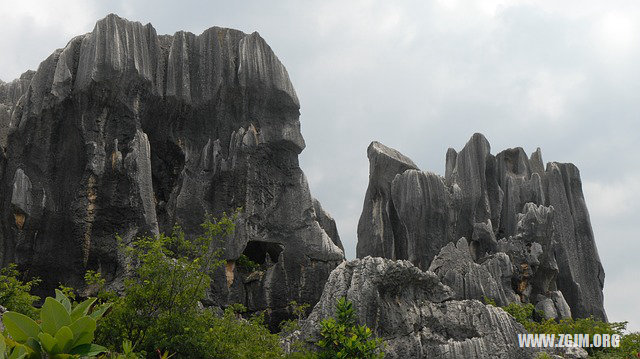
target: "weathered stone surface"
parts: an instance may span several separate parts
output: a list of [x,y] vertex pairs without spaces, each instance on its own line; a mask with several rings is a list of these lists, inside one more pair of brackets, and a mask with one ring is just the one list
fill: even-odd
[[391,188],[391,203],[393,203],[396,211],[395,230],[390,234],[394,235],[396,257],[408,259],[421,268],[428,268],[432,259],[446,243],[450,242],[455,237],[452,229],[455,222],[455,216],[451,204],[458,193],[451,194],[446,187],[442,178],[432,173],[415,170],[407,170],[403,173],[395,176]]
[[356,251],[358,257],[364,257],[368,255],[396,259],[406,259],[407,252],[405,235],[407,230],[403,228],[396,229],[395,234],[393,228],[397,225],[401,225],[397,219],[397,215],[391,195],[391,185],[396,175],[402,173],[408,169],[417,169],[416,165],[408,158],[395,150],[373,141],[367,150],[370,166],[369,182],[365,197],[365,202],[358,226],[358,241]]
[[526,203],[523,213],[519,213],[517,217],[517,233],[511,237],[501,239],[498,243],[498,250],[509,255],[514,266],[514,272],[513,281],[517,284],[515,289],[523,302],[536,302],[533,300],[540,294],[546,295],[549,291],[557,290],[556,281],[558,270],[555,258],[555,243],[552,238],[553,230],[552,223],[554,211],[552,207],[538,206],[532,203]]
[[407,261],[396,261],[379,258],[368,257],[341,264],[332,272],[326,285],[322,297],[302,326],[302,337],[309,342],[319,338],[319,323],[325,318],[335,315],[335,303],[341,297],[345,297],[353,303],[360,324],[365,324],[384,340],[386,358],[533,358],[533,352],[528,349],[519,348],[517,344],[517,333],[525,333],[524,328],[500,308],[485,305],[475,300],[452,300],[453,291],[441,282],[435,273],[422,271]]
[[[444,179],[431,173],[418,171],[410,160],[398,152],[374,142],[369,148],[370,178],[358,230],[358,258],[370,255],[393,259],[407,259],[423,269],[429,268],[438,253],[442,255],[437,266],[442,279],[453,287],[460,298],[476,298],[489,292],[497,295],[496,300],[516,300],[535,303],[551,298],[551,293],[558,292],[570,306],[562,310],[564,316],[569,312],[578,317],[594,316],[605,320],[602,291],[604,275],[595,244],[577,168],[570,164],[549,163],[545,170],[539,148],[529,158],[522,148],[508,149],[493,157],[488,141],[480,134],[475,134],[459,153],[452,149],[447,150]],[[490,279],[473,264],[494,263],[499,252],[507,253],[512,266],[511,282],[502,276],[509,271],[496,271]],[[447,260],[455,261],[461,258],[452,244],[465,237],[470,257],[465,253],[463,262],[446,264]],[[475,289],[461,283],[469,275],[480,281]],[[392,160],[384,162],[393,165],[379,166],[379,157]],[[494,282],[503,288],[496,292]],[[504,294],[515,292],[519,298]],[[440,249],[448,244],[447,250],[441,253]],[[560,308],[564,300],[556,299]]]
[[322,207],[320,203],[317,199],[313,198],[313,205],[316,215],[318,221],[320,225],[327,235],[330,237],[334,244],[344,251],[343,245],[340,239],[335,221],[330,214],[325,211]]
[[472,257],[470,248],[464,236],[455,245],[451,242],[444,247],[431,263],[429,270],[437,274],[442,282],[453,289],[455,299],[473,299],[482,300],[486,297],[494,300],[500,306],[504,306],[512,302],[519,302],[518,298],[510,286],[513,275],[511,261],[505,253],[497,253],[485,258],[481,264],[475,263]]
[[[243,207],[234,237],[225,242],[225,256],[230,265],[217,271],[208,304],[244,303],[252,312],[265,309],[272,324],[287,314],[288,302],[315,303],[331,270],[344,259],[335,225],[328,214],[313,202],[304,174],[298,164],[298,155],[305,147],[299,124],[299,101],[283,65],[258,33],[246,34],[236,30],[214,27],[198,35],[180,31],[173,35],[158,35],[151,24],[144,25],[111,15],[97,22],[93,32],[76,37],[43,61],[36,72],[27,73],[19,80],[0,86],[0,124],[7,122],[4,113],[12,112],[1,173],[0,265],[17,262],[27,275],[44,279],[40,289],[45,293],[61,283],[81,289],[85,270],[100,270],[108,281],[117,282],[124,272],[115,237],[116,232],[126,241],[140,235],[169,231],[178,222],[190,237],[200,233],[205,214],[219,215]],[[243,253],[262,265],[260,272],[246,273],[235,266],[235,260]]]
[[579,171],[573,164],[564,164],[552,162],[547,164],[545,175],[545,191],[548,205],[555,207],[555,214],[553,222],[554,232],[553,239],[557,243],[556,256],[558,267],[558,274],[557,283],[571,309],[572,315],[579,317],[585,317],[592,315],[598,318],[606,319],[606,314],[603,307],[603,291],[605,274],[597,250],[587,208],[582,191],[582,186]]

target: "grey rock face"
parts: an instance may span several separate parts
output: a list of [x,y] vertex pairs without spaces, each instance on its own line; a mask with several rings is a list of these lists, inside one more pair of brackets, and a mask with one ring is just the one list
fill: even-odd
[[[76,37],[41,63],[37,71],[25,74],[20,80],[0,85],[0,124],[5,124],[10,113],[6,157],[2,156],[0,196],[0,266],[16,261],[28,275],[43,278],[43,293],[62,283],[81,288],[86,269],[100,270],[108,281],[118,281],[124,272],[114,235],[118,233],[126,242],[137,236],[169,231],[178,222],[190,237],[199,234],[206,213],[217,215],[243,207],[235,235],[224,244],[228,265],[217,272],[208,304],[244,303],[251,311],[265,310],[272,325],[286,315],[288,302],[315,303],[331,270],[345,258],[332,218],[312,198],[304,175],[298,164],[298,155],[305,146],[300,130],[298,99],[283,65],[258,33],[246,34],[236,30],[214,27],[196,35],[186,32],[159,36],[153,27],[110,15],[98,22],[92,32]],[[260,272],[248,273],[235,266],[235,260],[242,254],[263,265]]]
[[500,308],[485,305],[475,300],[452,300],[453,291],[441,282],[435,273],[422,271],[407,261],[396,261],[379,258],[368,257],[340,264],[331,274],[322,296],[310,315],[302,324],[302,338],[311,342],[319,339],[319,323],[325,318],[335,315],[335,303],[341,297],[345,297],[354,304],[359,324],[366,324],[386,343],[385,358],[533,358],[533,351],[517,347],[517,333],[525,333],[524,328]]
[[402,173],[408,169],[417,169],[416,165],[408,158],[395,150],[373,141],[366,150],[370,165],[369,183],[366,193],[363,211],[358,224],[358,241],[356,250],[358,257],[363,257],[368,255],[394,259],[399,258],[406,259],[407,252],[406,247],[406,238],[401,236],[406,233],[406,229],[399,228],[394,232],[393,228],[400,224],[397,218],[397,213],[391,195],[391,185],[396,175]]
[[330,214],[325,211],[322,207],[320,203],[317,199],[313,198],[313,206],[316,213],[317,219],[320,225],[327,235],[330,237],[334,244],[344,251],[343,245],[340,239],[335,221]]
[[530,302],[549,309],[549,315],[585,317],[592,315],[605,320],[602,291],[604,275],[595,244],[577,168],[570,164],[549,163],[545,170],[539,148],[529,158],[521,148],[509,149],[492,156],[488,141],[480,134],[475,134],[459,153],[452,149],[447,150],[445,178],[418,170],[411,160],[396,151],[374,142],[367,151],[370,161],[370,180],[358,228],[358,257],[377,256],[392,259],[406,259],[423,269],[431,268],[442,280],[456,291],[456,298],[479,299],[486,295],[500,303],[516,302]]
[[455,290],[454,299],[472,299],[483,300],[485,296],[494,299],[499,306],[504,306],[512,302],[517,302],[518,298],[511,287],[511,282],[513,275],[512,264],[509,257],[504,253],[497,253],[488,257],[480,264],[474,262],[466,240],[463,236],[456,244],[452,243],[447,244],[433,260],[428,270],[437,274],[444,284]]

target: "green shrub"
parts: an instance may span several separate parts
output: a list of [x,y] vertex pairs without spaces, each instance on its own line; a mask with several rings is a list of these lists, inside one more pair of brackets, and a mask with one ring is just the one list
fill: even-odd
[[524,304],[516,303],[511,303],[506,306],[501,308],[504,310],[516,319],[520,323],[524,326],[527,331],[533,333],[538,333],[537,329],[538,324],[534,318],[535,308],[533,304],[529,303]]
[[80,303],[72,303],[66,295],[60,291],[56,289],[56,298],[47,297],[40,311],[40,322],[38,323],[24,314],[12,311],[4,313],[3,320],[9,338],[4,338],[0,333],[0,340],[4,347],[0,353],[0,357],[18,358],[22,356],[26,358],[40,358],[44,356],[50,358],[56,358],[85,357],[94,356],[106,351],[106,348],[92,343],[94,339],[94,332],[96,328],[96,321],[101,318],[107,309],[108,305],[94,307],[95,298],[90,298]]
[[620,346],[617,348],[585,348],[590,355],[599,358],[624,358],[636,355],[640,350],[640,333],[625,334],[627,322],[615,322],[609,323],[594,319],[593,317],[572,319],[574,318],[561,319],[559,322],[553,319],[545,319],[536,320],[536,318],[543,318],[541,314],[534,315],[535,310],[532,304],[511,303],[507,306],[501,308],[513,316],[518,322],[522,324],[529,333],[540,334],[588,334],[591,340],[595,334],[606,334],[611,335],[616,334],[621,337]]
[[[99,326],[97,337],[115,351],[124,340],[130,340],[138,350],[148,353],[166,349],[188,357],[199,357],[201,353],[188,350],[189,345],[194,346],[193,326],[198,323],[199,312],[197,303],[204,298],[206,289],[210,286],[210,272],[221,265],[220,251],[213,249],[219,246],[213,241],[219,241],[234,231],[234,217],[224,216],[219,220],[208,218],[203,225],[204,234],[193,241],[186,240],[184,233],[179,227],[175,227],[171,236],[163,235],[140,238],[125,247],[125,252],[135,266],[131,271],[133,275],[125,281],[124,296],[115,300],[111,312]],[[88,279],[96,279],[94,274],[89,274]]]
[[240,268],[245,270],[249,272],[252,272],[260,269],[260,264],[257,263],[248,258],[246,255],[242,254],[236,261],[236,265]]
[[4,306],[7,310],[24,314],[33,319],[38,318],[38,310],[33,307],[33,303],[41,298],[37,296],[29,294],[33,287],[39,284],[40,280],[36,278],[26,282],[20,280],[18,271],[15,264],[11,264],[7,267],[0,269],[0,305]]
[[231,307],[226,309],[221,317],[215,317],[211,318],[210,326],[207,331],[207,336],[206,340],[211,350],[209,354],[211,358],[261,358],[283,358],[283,353],[279,345],[279,336],[271,333],[263,324],[264,316],[260,314],[252,316],[247,320],[243,319],[239,316],[239,312],[245,308],[241,306]]
[[493,305],[491,306],[497,307],[497,305],[494,299],[492,299],[486,296],[483,296],[483,300],[484,304],[489,305]]
[[319,358],[325,359],[344,358],[356,358],[360,359],[377,358],[383,358],[384,354],[381,349],[382,341],[380,338],[372,338],[373,334],[371,330],[364,325],[357,325],[356,321],[355,312],[352,303],[343,297],[338,300],[336,306],[336,317],[326,319],[321,322],[321,330],[320,334],[322,339],[317,342],[317,346],[321,349],[319,353]]
[[285,336],[294,332],[295,331],[300,329],[300,321],[305,317],[307,310],[310,306],[308,303],[306,303],[299,305],[296,301],[292,301],[288,303],[291,310],[296,319],[285,320],[280,323],[281,335]]
[[[134,349],[144,356],[150,357],[162,352],[171,354],[178,358],[274,358],[282,356],[278,336],[269,332],[262,322],[262,316],[254,316],[247,320],[241,318],[239,312],[246,310],[239,304],[226,309],[222,316],[217,316],[212,310],[201,308],[198,302],[205,298],[206,289],[210,287],[210,274],[223,263],[220,250],[216,250],[222,240],[233,233],[236,214],[229,216],[225,214],[218,220],[209,217],[203,225],[204,234],[193,241],[186,240],[183,230],[176,226],[171,236],[161,235],[154,238],[147,237],[138,239],[126,246],[125,251],[134,265],[131,269],[132,276],[125,281],[124,296],[113,300],[112,310],[98,326],[97,338],[115,352],[127,352],[120,344],[129,341]],[[88,273],[86,279],[100,290],[105,285],[97,273]]]

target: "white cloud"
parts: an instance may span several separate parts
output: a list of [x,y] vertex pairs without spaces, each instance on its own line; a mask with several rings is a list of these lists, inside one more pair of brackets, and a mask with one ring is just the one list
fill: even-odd
[[552,74],[547,71],[539,71],[532,79],[527,92],[527,99],[529,103],[529,109],[534,113],[538,113],[543,118],[553,122],[560,120],[565,114],[567,104],[571,98],[577,97],[581,86],[585,80],[584,76],[580,74],[576,74],[556,73]]
[[640,317],[640,307],[638,304],[638,298],[640,298],[640,287],[637,280],[638,275],[637,271],[630,266],[628,271],[619,273],[614,277],[608,276],[606,281],[604,290],[605,296],[605,306],[607,310],[608,320],[611,322],[616,322],[629,321],[627,330],[633,332],[640,332],[640,322],[636,319]]
[[0,34],[0,48],[2,52],[0,59],[0,78],[6,81],[12,80],[28,69],[36,69],[39,63],[52,53],[55,48],[63,47],[72,37],[90,31],[98,17],[91,2],[74,0],[46,1],[27,0],[21,1],[0,0]]
[[636,189],[640,188],[640,175],[626,174],[625,177],[609,182],[583,180],[583,189],[591,217],[598,221],[603,221],[621,216],[628,217],[633,213],[638,213],[631,210],[637,208],[640,201],[640,192]]
[[594,47],[599,51],[601,56],[605,62],[615,64],[627,60],[629,55],[636,49],[638,39],[636,35],[638,31],[637,22],[634,18],[627,14],[617,11],[612,11],[606,13],[599,18],[594,27]]

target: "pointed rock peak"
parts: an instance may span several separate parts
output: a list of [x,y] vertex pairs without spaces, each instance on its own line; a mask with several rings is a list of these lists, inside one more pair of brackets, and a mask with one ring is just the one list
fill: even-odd
[[134,24],[142,26],[151,26],[150,22],[145,25],[137,21],[131,21],[118,15],[114,13],[110,13],[103,18],[97,21],[95,26],[96,28],[101,25],[106,24],[119,24],[117,25],[126,24]]
[[457,158],[458,153],[452,148],[448,148],[446,155],[445,180],[446,178],[447,182],[450,180],[452,174],[456,164]]
[[479,133],[474,133],[471,137],[469,141],[467,143],[464,148],[466,148],[472,146],[478,146],[482,148],[486,148],[488,154],[490,151],[490,144],[489,142],[483,134]]
[[536,173],[540,174],[544,173],[544,163],[542,157],[541,149],[538,147],[531,155],[529,160],[532,173]]
[[417,165],[409,158],[398,151],[392,148],[386,146],[374,140],[368,147],[367,152],[368,157],[371,162],[375,158],[383,157],[403,164],[407,167],[413,169],[419,169]]
[[526,153],[522,147],[518,147],[507,149],[501,152],[496,156],[498,160],[500,166],[504,166],[505,171],[513,174],[523,176],[527,179],[530,175],[530,168],[529,159]]

